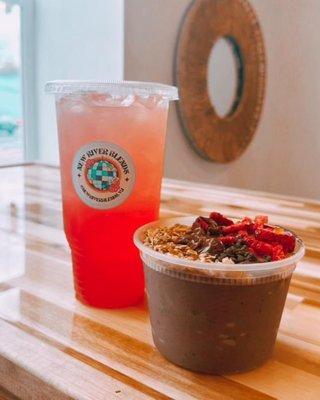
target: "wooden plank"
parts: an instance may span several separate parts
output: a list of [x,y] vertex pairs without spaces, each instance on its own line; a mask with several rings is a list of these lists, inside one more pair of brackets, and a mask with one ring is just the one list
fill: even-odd
[[236,375],[232,377],[233,381],[240,383],[256,390],[261,391],[280,400],[318,400],[320,391],[320,381],[318,377],[310,373],[302,371],[301,369],[290,366],[277,361],[269,361],[261,368],[259,368],[249,373]]
[[[221,377],[208,377],[198,374],[194,374],[168,363],[155,349],[152,344],[147,344],[133,337],[129,330],[124,334],[119,329],[113,329],[82,316],[70,312],[33,296],[22,294],[19,320],[13,313],[11,320],[20,330],[37,337],[42,343],[46,343],[60,350],[76,359],[110,374],[109,370],[116,371],[128,379],[142,384],[177,400],[213,399],[231,399],[234,395],[238,400],[245,399],[249,396],[253,399],[268,399],[269,397],[239,384],[230,382],[226,379]],[[63,322],[57,325],[57,320]]]
[[318,345],[307,342],[302,339],[299,339],[285,334],[281,332],[278,335],[274,355],[275,359],[283,363],[312,374],[320,378],[320,371],[319,367],[320,357],[320,349]]
[[[9,390],[15,395],[22,399],[37,399],[48,398],[57,400],[64,399],[82,399],[103,400],[107,398],[111,400],[126,399],[144,399],[157,398],[154,393],[150,396],[124,382],[87,365],[49,345],[4,322],[0,320],[0,341],[2,347],[0,357],[0,385]],[[160,393],[158,398],[164,398]]]
[[246,374],[223,377],[195,374],[170,364],[156,351],[152,340],[146,303],[123,310],[100,310],[83,306],[74,299],[70,255],[62,226],[59,170],[52,168],[30,166],[10,168],[10,175],[0,170],[0,385],[20,398],[139,399],[151,398],[158,399],[283,399],[319,399],[320,355],[320,212],[320,202],[277,195],[166,180],[163,187],[162,215],[204,214],[213,209],[237,216],[269,213],[274,223],[283,224],[298,231],[305,240],[309,256],[299,264],[294,274],[280,327],[273,359],[259,369]]

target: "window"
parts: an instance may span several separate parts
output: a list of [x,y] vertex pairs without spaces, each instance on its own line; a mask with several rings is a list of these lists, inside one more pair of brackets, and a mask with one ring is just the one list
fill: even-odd
[[33,58],[32,45],[33,41],[32,26],[32,0],[0,0],[0,165],[14,164],[30,160],[34,157],[34,145],[33,102]]

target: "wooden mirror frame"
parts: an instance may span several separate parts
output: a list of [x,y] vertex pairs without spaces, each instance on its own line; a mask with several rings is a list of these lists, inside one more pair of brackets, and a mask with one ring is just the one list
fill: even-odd
[[[179,89],[180,99],[178,106],[178,111],[184,132],[197,152],[203,157],[209,160],[222,163],[229,162],[239,157],[249,145],[255,133],[261,114],[265,91],[266,75],[266,61],[264,44],[261,29],[256,14],[247,0],[194,0],[187,10],[183,19],[179,33],[176,51],[174,72],[175,82]],[[212,48],[218,39],[224,37],[233,44],[233,49],[238,65],[238,90],[231,111],[228,115],[222,118],[218,116],[210,100],[208,89],[208,63]]]

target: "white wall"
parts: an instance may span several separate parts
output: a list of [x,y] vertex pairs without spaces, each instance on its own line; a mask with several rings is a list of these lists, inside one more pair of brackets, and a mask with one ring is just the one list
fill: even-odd
[[[168,177],[268,191],[308,197],[320,198],[320,170],[319,166],[320,150],[320,36],[319,32],[320,20],[320,0],[250,0],[256,11],[261,23],[265,40],[268,62],[267,90],[263,115],[254,141],[241,158],[227,165],[214,164],[200,158],[190,147],[182,132],[174,107],[172,107],[169,118],[165,171]],[[172,83],[173,58],[178,28],[185,10],[191,0],[125,0],[125,79],[158,81],[166,83]]]
[[54,104],[53,97],[44,94],[44,85],[46,81],[56,79],[123,79],[123,0],[35,0],[35,30],[36,98],[39,144],[39,157],[42,162],[58,164],[58,151]]

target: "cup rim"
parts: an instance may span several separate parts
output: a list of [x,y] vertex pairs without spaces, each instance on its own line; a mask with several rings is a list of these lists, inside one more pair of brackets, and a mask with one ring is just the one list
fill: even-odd
[[[214,271],[222,271],[226,272],[231,271],[241,272],[256,271],[258,272],[263,271],[273,271],[296,263],[305,255],[305,246],[302,239],[286,228],[282,228],[296,236],[296,251],[290,256],[284,259],[277,261],[258,263],[234,264],[228,264],[220,262],[214,263],[199,261],[195,261],[174,256],[158,252],[149,247],[144,245],[141,239],[141,235],[149,228],[160,226],[171,226],[177,223],[191,225],[191,224],[197,216],[188,216],[186,217],[174,217],[162,218],[139,227],[135,232],[133,236],[133,240],[135,245],[141,252],[159,260],[172,264],[187,266],[190,268],[200,269]],[[238,219],[232,218],[235,222]],[[282,226],[276,225],[278,227]]]
[[49,94],[67,94],[89,92],[95,91],[101,93],[108,93],[112,95],[119,96],[135,95],[142,96],[160,96],[168,100],[179,100],[178,91],[177,87],[160,83],[152,82],[104,80],[54,80],[46,82],[45,87],[45,92]]

